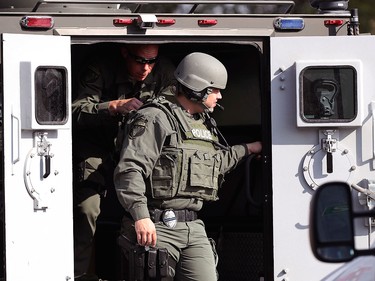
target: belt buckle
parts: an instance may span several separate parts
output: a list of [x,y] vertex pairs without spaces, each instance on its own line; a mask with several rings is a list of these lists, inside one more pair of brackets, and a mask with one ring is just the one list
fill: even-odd
[[164,209],[162,216],[162,220],[165,225],[170,228],[174,228],[176,226],[177,222],[177,218],[175,212],[174,213],[173,209],[166,209],[165,211]]

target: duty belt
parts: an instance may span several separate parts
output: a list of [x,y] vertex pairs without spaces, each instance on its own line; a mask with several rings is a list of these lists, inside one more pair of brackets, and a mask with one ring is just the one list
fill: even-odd
[[151,219],[152,219],[154,223],[162,222],[167,226],[173,228],[176,226],[177,222],[183,222],[192,221],[196,220],[198,216],[197,212],[185,209],[181,210],[165,209],[166,210],[155,209],[154,210],[150,210]]

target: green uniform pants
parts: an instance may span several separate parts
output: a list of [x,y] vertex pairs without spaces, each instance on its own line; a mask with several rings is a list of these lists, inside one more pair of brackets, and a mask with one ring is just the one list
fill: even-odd
[[80,191],[81,194],[85,194],[86,199],[77,204],[74,211],[74,266],[75,276],[80,276],[87,273],[89,269],[92,255],[93,245],[93,241],[96,228],[96,220],[100,213],[100,196],[98,193],[94,193],[91,189],[87,188],[83,188]]
[[166,248],[171,256],[177,261],[176,271],[174,280],[179,281],[215,281],[217,280],[215,256],[216,252],[209,240],[206,233],[204,224],[202,220],[196,220],[191,222],[178,222],[175,228],[170,228],[166,226],[161,222],[156,224],[157,236],[157,243],[156,247],[161,248]]

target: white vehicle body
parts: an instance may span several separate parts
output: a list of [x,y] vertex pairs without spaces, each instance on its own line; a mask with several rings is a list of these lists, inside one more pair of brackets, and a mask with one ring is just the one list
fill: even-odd
[[[70,72],[70,40],[66,37],[60,37],[8,34],[2,34],[4,103],[3,110],[4,138],[4,162],[9,164],[4,166],[4,197],[8,199],[4,202],[6,249],[5,263],[7,280],[63,280],[72,275],[73,253],[72,239],[65,239],[72,236],[72,207],[71,184],[72,180],[71,167],[71,141],[70,106],[65,108],[65,119],[57,124],[41,124],[37,122],[35,103],[38,99],[33,77],[42,68],[54,68],[58,66],[65,72]],[[46,85],[46,87],[60,87],[57,85]]]
[[349,281],[351,280],[366,281],[374,280],[375,276],[375,269],[374,265],[375,261],[375,257],[371,256],[369,257],[361,257],[357,258],[349,263],[344,265],[331,274],[322,280],[326,281]]
[[[370,50],[375,42],[372,36],[359,36],[359,37],[321,38],[287,38],[271,40],[273,63],[270,73],[274,74],[272,87],[273,137],[275,141],[273,145],[273,181],[279,183],[284,181],[283,187],[296,190],[290,193],[288,200],[290,204],[288,209],[281,212],[274,212],[274,223],[281,225],[275,228],[275,237],[288,237],[288,239],[275,241],[275,247],[279,248],[276,252],[281,255],[275,258],[275,271],[279,260],[279,269],[281,273],[286,263],[296,263],[301,259],[300,255],[283,256],[287,252],[304,252],[303,259],[313,270],[315,262],[307,260],[310,248],[308,231],[309,219],[309,208],[304,212],[297,212],[310,204],[312,190],[327,182],[340,180],[355,183],[363,184],[369,177],[369,166],[363,163],[372,163],[374,155],[371,140],[373,132],[373,123],[371,107],[374,96],[369,94],[375,90],[375,86],[372,82],[371,73],[373,57]],[[315,124],[299,126],[300,114],[298,103],[295,97],[299,95],[299,78],[303,68],[317,65],[321,66],[344,65],[354,66],[357,71],[358,85],[358,114],[360,118],[359,125],[324,123],[324,127]],[[322,147],[322,143],[327,137],[325,132],[333,130],[332,139],[336,139],[336,150],[333,154],[333,173],[327,173],[327,153]],[[276,189],[274,193],[274,210],[279,210],[285,208],[285,202],[284,189]],[[364,222],[357,242],[359,247],[365,248],[368,243],[367,231]],[[336,48],[341,45],[352,46],[360,51],[355,54],[348,55],[346,49]],[[288,216],[296,218],[289,223],[284,220]],[[293,184],[287,175],[295,175]],[[292,270],[287,274],[294,280]],[[299,163],[298,167],[285,163]],[[331,272],[327,264],[327,275]],[[300,277],[305,269],[301,269]],[[321,53],[322,48],[327,51]],[[309,60],[305,60],[308,53]],[[306,183],[310,184],[309,188]]]

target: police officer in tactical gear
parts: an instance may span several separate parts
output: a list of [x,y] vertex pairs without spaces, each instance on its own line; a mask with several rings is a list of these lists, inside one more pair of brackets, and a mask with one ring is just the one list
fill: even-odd
[[[207,236],[203,221],[199,219],[197,214],[205,201],[217,200],[218,190],[223,180],[224,174],[232,170],[247,155],[261,152],[261,142],[236,145],[230,147],[219,143],[219,137],[217,128],[209,115],[222,97],[220,90],[226,88],[227,72],[223,64],[214,57],[204,53],[195,52],[188,55],[181,61],[174,73],[178,82],[173,101],[168,101],[164,98],[158,98],[134,113],[128,122],[119,162],[115,170],[114,177],[115,186],[118,198],[127,213],[123,220],[123,229],[119,241],[132,241],[143,248],[142,258],[131,256],[127,243],[120,243],[129,259],[141,260],[145,260],[145,265],[139,267],[138,273],[133,271],[130,280],[141,280],[156,276],[163,280],[183,280],[212,281],[217,280],[215,250],[212,242]],[[160,262],[161,253],[167,252],[169,259]],[[134,265],[134,260],[128,263]]]
[[[75,171],[74,194],[74,234],[75,280],[94,281],[99,279],[94,273],[90,272],[90,264],[97,219],[102,210],[103,203],[108,204],[113,186],[113,172],[117,162],[114,157],[115,151],[115,140],[117,136],[119,123],[130,111],[138,109],[148,98],[162,94],[172,94],[168,88],[176,82],[173,74],[175,67],[169,60],[159,55],[159,46],[154,44],[128,44],[119,46],[115,51],[105,53],[101,52],[97,57],[92,58],[82,72],[78,81],[77,96],[72,105],[73,116],[75,120],[73,128],[73,151]],[[118,202],[113,190],[114,199],[111,203],[111,209]],[[107,200],[102,200],[107,191]]]

